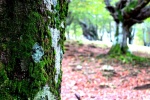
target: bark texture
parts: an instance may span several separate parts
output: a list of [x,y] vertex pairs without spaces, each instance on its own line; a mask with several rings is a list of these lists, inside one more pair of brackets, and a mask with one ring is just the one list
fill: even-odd
[[64,51],[65,29],[65,20],[67,16],[68,6],[68,2],[65,0],[7,0],[3,0],[0,3],[1,7],[0,8],[0,12],[2,12],[2,18],[1,24],[2,28],[0,31],[0,91],[0,100],[61,100],[60,94],[62,73],[61,68],[61,64],[62,58]]

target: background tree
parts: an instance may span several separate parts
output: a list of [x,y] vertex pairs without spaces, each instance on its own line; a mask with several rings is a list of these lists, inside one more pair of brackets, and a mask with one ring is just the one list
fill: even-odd
[[[90,26],[89,22],[90,23],[93,25],[91,25],[91,30],[93,26],[96,27],[97,27],[98,35],[99,37],[104,34],[101,34],[101,31],[104,26],[105,28],[109,27],[109,23],[106,23],[112,21],[112,19],[110,15],[109,17],[109,12],[106,12],[105,5],[103,0],[93,0],[95,1],[87,0],[72,0],[69,5],[69,11],[73,17],[74,18],[70,27],[69,26],[69,30],[74,30],[74,26],[76,26],[76,30],[78,37],[81,33],[82,35],[83,29],[82,31],[82,26],[80,26],[79,20],[87,24],[87,26]],[[72,34],[71,31],[70,34]],[[105,31],[104,33],[106,33]]]
[[63,49],[65,37],[64,33],[65,31],[65,19],[67,15],[68,4],[66,0],[35,0],[1,0],[0,4],[1,20],[0,41],[0,100],[60,100],[61,79],[62,77],[61,64],[63,53]]
[[150,24],[149,23],[150,19],[148,19],[141,25],[143,26],[142,31],[143,29],[143,40],[144,46],[150,46],[150,25],[149,27]]
[[74,18],[71,14],[71,12],[68,12],[68,15],[66,19],[66,26],[67,38],[70,39],[69,31],[69,27],[73,21],[74,19]]
[[85,37],[89,40],[99,40],[98,34],[97,31],[97,26],[93,25],[93,23],[89,20],[87,20],[89,22],[86,22],[86,19],[83,21],[79,21],[80,26],[81,25],[84,37]]
[[110,52],[111,53],[127,53],[128,51],[127,41],[127,37],[130,37],[131,34],[130,29],[134,24],[138,23],[142,23],[146,18],[150,17],[150,8],[149,4],[150,0],[120,0],[116,2],[114,6],[112,4],[110,1],[111,0],[105,0],[106,7],[110,13],[116,23],[116,27],[115,40],[114,44],[111,49]]

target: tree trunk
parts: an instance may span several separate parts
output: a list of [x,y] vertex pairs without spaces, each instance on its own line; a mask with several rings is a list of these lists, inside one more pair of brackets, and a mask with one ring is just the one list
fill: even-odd
[[62,73],[61,68],[61,64],[63,53],[63,49],[65,37],[65,25],[64,25],[67,14],[68,3],[64,0],[35,0],[37,1],[31,0],[3,0],[0,12],[2,12],[1,23],[2,29],[0,32],[0,100],[61,100],[60,94]]
[[105,27],[103,25],[102,28],[100,30],[100,39],[98,40],[103,41],[103,37],[105,33],[105,29],[104,31]]
[[70,40],[70,37],[69,30],[65,31],[67,32],[67,39]]
[[77,37],[76,26],[76,24],[73,25],[74,35],[76,37],[74,37],[76,41]]
[[134,24],[139,23],[141,23],[146,19],[149,17],[150,17],[150,9],[149,5],[148,5],[150,1],[148,0],[120,0],[117,2],[116,2],[115,6],[110,3],[112,3],[111,0],[104,0],[104,1],[106,5],[107,10],[109,11],[115,22],[119,24],[122,23],[123,23],[123,25],[121,29],[124,31],[120,34],[116,34],[116,41],[114,45],[112,47],[110,51],[111,52],[116,53],[114,52],[119,53],[126,53],[128,52],[128,48],[127,43],[124,43],[127,41],[127,37],[129,37],[131,41],[131,39],[129,30]]
[[150,44],[150,39],[149,28],[145,26],[143,28],[143,40],[144,46],[148,46],[149,48]]
[[111,21],[109,23],[109,33],[108,31],[110,38],[110,42],[112,42],[112,33],[111,35],[112,32]]
[[116,29],[115,38],[113,42],[113,46],[111,48],[109,52],[111,54],[125,54],[128,52],[127,37],[128,33],[129,35],[129,27],[124,25],[120,22],[120,23],[116,25]]
[[129,43],[128,41],[129,44],[133,44],[134,39],[135,35],[135,30],[136,32],[135,26],[132,26],[129,30],[129,36],[128,34]]

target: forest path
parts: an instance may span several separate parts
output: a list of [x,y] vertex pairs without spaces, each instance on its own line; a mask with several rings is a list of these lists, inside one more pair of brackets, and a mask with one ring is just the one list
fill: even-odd
[[[100,59],[95,58],[100,54],[106,54],[109,50],[109,48],[105,47],[106,48],[97,47],[93,45],[89,44],[85,45],[77,43],[71,42],[73,43],[68,43],[64,46],[66,46],[66,50],[62,64],[62,68],[63,72],[61,94],[62,100],[78,100],[75,96],[75,94],[80,96],[81,100],[150,100],[150,66],[148,67],[141,67],[141,65],[124,64],[114,59],[114,60],[105,59],[105,57]],[[114,70],[114,71],[113,75],[109,76],[104,76],[104,74],[101,68],[105,66],[103,65],[110,65]],[[147,56],[147,54],[144,55]]]

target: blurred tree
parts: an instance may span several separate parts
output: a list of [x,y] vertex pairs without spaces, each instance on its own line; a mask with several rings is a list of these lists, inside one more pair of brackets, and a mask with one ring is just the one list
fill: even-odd
[[61,68],[61,64],[63,53],[63,49],[65,37],[64,33],[65,31],[65,21],[67,14],[68,9],[68,5],[67,0],[0,0],[0,12],[2,16],[0,16],[1,21],[0,40],[0,100],[61,100],[60,91],[61,87],[62,73]]
[[143,38],[144,46],[150,46],[150,26],[149,21],[150,23],[150,18],[144,22],[143,25],[143,29],[142,27],[143,33]]
[[[77,25],[82,23],[80,23],[79,23],[79,19],[81,22],[81,19],[83,23],[84,20],[84,24],[85,23],[89,26],[90,26],[89,23],[93,24],[91,26],[91,30],[94,25],[95,28],[96,26],[98,30],[101,30],[103,28],[108,28],[109,26],[107,22],[109,22],[113,19],[109,16],[109,14],[110,13],[106,12],[105,5],[103,0],[93,0],[95,1],[87,0],[72,0],[69,5],[69,13],[70,11],[73,17],[74,18],[72,22],[74,25],[75,26],[79,26]],[[85,20],[86,18],[86,22]],[[106,33],[105,31],[104,33]]]
[[105,0],[105,4],[107,9],[110,13],[116,23],[116,30],[115,37],[115,41],[109,53],[125,53],[125,55],[128,51],[127,41],[127,37],[131,37],[129,39],[132,37],[131,34],[130,28],[135,24],[138,23],[142,23],[146,18],[150,17],[150,8],[149,4],[150,0],[120,0],[116,2],[114,6],[111,4],[111,0]]
[[83,31],[83,35],[89,40],[99,40],[97,32],[97,27],[96,26],[91,23],[93,22],[86,20],[89,22],[83,21],[79,21],[79,23],[81,26]]
[[129,44],[133,44],[133,42],[135,35],[135,30],[136,30],[134,26],[133,26],[129,29],[129,33],[130,33],[128,36],[129,40]]
[[67,35],[67,39],[70,39],[69,31],[69,27],[73,21],[74,19],[74,18],[71,14],[71,12],[68,12],[68,15],[66,19],[66,29]]

